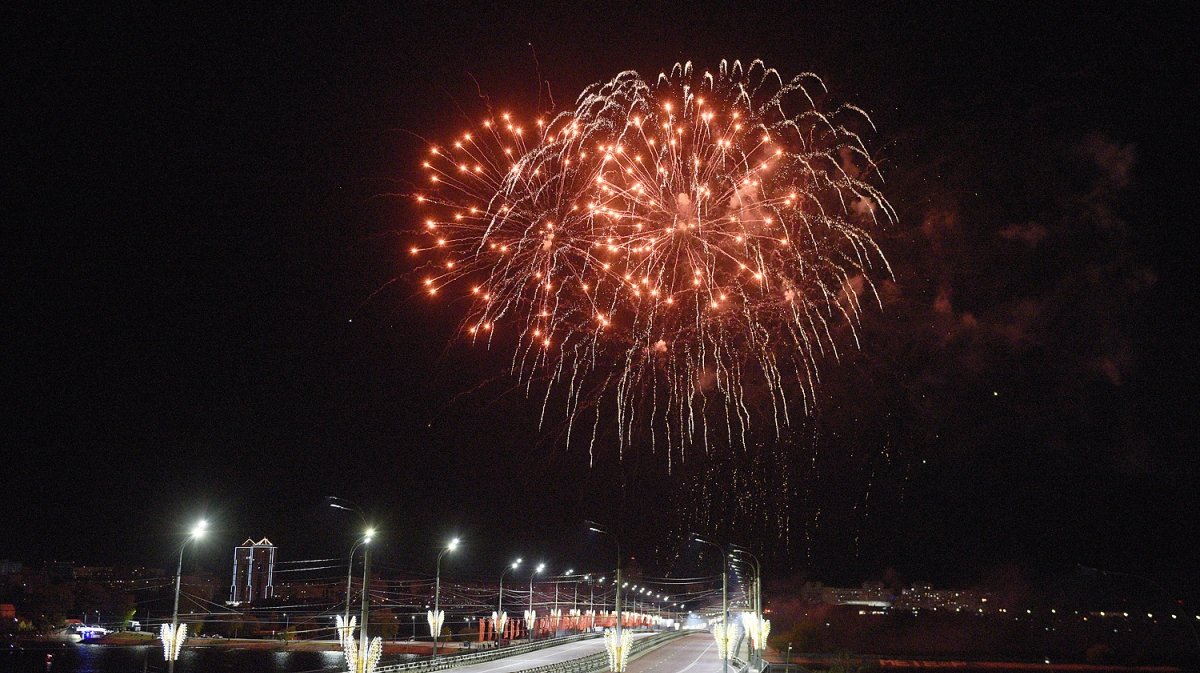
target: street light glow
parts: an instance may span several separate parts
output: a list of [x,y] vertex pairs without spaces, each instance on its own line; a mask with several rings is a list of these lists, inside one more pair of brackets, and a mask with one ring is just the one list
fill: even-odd
[[449,543],[448,548],[450,551],[454,551],[460,542],[459,538],[455,538]]

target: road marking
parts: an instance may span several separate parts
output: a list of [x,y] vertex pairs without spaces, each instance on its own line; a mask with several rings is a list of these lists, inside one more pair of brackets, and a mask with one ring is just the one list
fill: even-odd
[[[687,666],[673,673],[683,673],[694,667],[707,653],[713,647],[715,643],[709,642],[708,644],[694,660]],[[647,671],[651,671],[657,668],[663,664],[668,663],[674,657],[669,657],[658,662],[646,669]],[[684,651],[691,648],[679,648]],[[658,650],[659,654],[663,652],[663,650]]]

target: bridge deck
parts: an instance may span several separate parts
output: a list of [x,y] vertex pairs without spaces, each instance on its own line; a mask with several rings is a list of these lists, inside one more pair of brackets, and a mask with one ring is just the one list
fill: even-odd
[[[604,651],[604,641],[602,637],[553,647],[491,661],[448,669],[458,673],[511,673],[541,666],[575,659]],[[639,633],[633,636],[637,639],[652,635],[647,633]]]
[[[709,633],[700,633],[675,640],[653,650],[630,662],[625,673],[722,673],[722,663],[718,656],[714,638]],[[734,668],[731,662],[730,671]]]

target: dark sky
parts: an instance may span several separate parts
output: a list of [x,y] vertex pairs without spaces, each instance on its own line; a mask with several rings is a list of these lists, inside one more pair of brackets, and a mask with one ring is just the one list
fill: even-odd
[[[424,569],[438,540],[455,532],[471,541],[462,568],[488,572],[509,555],[536,553],[570,564],[598,548],[578,534],[585,515],[618,523],[646,565],[684,572],[690,555],[675,564],[673,542],[690,526],[763,549],[771,567],[836,582],[859,582],[893,568],[907,578],[962,585],[1011,569],[1042,578],[1083,565],[1147,574],[1184,591],[1196,591],[1198,474],[1193,438],[1196,360],[1191,292],[1195,282],[1194,119],[1198,91],[1188,76],[1198,26],[1177,8],[1130,5],[1090,13],[953,4],[912,13],[910,3],[794,3],[767,5],[459,5],[379,8],[357,4],[319,10],[226,8],[6,9],[4,154],[3,407],[0,559],[165,565],[186,523],[203,511],[219,530],[198,560],[221,571],[234,541],[268,535],[290,560],[342,554],[353,522],[323,507],[321,496],[337,494],[362,504],[389,532],[393,563]],[[714,69],[720,59],[763,60],[788,76],[811,70],[824,78],[832,97],[869,110],[879,132],[868,140],[901,221],[877,236],[896,273],[879,308],[864,316],[862,349],[827,363],[814,416],[738,455],[707,457],[667,474],[660,455],[602,450],[593,469],[578,449],[565,450],[554,427],[538,432],[536,403],[513,392],[502,362],[453,345],[454,308],[418,299],[402,248],[415,215],[398,193],[415,177],[423,138],[448,138],[484,111],[481,97],[513,111],[536,111],[539,69],[561,109],[585,86],[631,68],[651,77],[681,59]],[[731,485],[701,504],[695,488],[712,481]]]

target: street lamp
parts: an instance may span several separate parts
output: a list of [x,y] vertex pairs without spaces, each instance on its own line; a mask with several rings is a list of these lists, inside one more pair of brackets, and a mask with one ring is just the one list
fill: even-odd
[[[343,623],[345,628],[349,629],[349,616],[351,600],[352,575],[353,557],[359,546],[370,543],[375,531],[369,528],[356,542],[349,553],[348,566],[345,618]],[[352,634],[346,633],[342,640],[351,637]]]
[[[728,593],[727,586],[728,564],[728,556],[720,545],[693,535],[693,540],[699,543],[710,545],[718,549],[721,553],[723,562],[722,571],[722,620],[723,630],[727,630],[730,626],[728,618]],[[722,669],[723,673],[728,673],[728,651],[726,650],[722,659],[723,664]]]
[[620,542],[619,538],[608,531],[595,522],[587,521],[590,531],[609,536],[614,542],[617,548],[618,557],[617,562],[616,576],[614,584],[615,588],[614,609],[616,619],[615,626],[618,642],[620,642],[620,636],[622,628],[622,615],[621,592],[622,584],[621,571],[622,555],[620,549]]
[[624,671],[628,654],[628,645],[623,633],[622,620],[621,589],[623,585],[621,572],[622,556],[619,537],[611,533],[598,523],[591,521],[586,521],[590,531],[609,536],[615,543],[618,556],[615,583],[615,596],[614,600],[615,626],[611,635],[611,640],[606,637],[606,646],[609,650],[613,670],[617,673]]
[[459,543],[459,538],[454,538],[446,547],[442,548],[437,557],[436,566],[435,595],[435,601],[433,610],[430,614],[430,623],[433,634],[433,653],[432,657],[436,659],[438,651],[438,641],[440,634],[440,630],[443,620],[443,616],[439,610],[440,592],[440,564],[443,556],[447,553],[455,550]]
[[545,563],[541,563],[531,572],[529,584],[529,607],[525,615],[529,642],[532,642],[534,638],[534,629],[536,617],[536,613],[533,606],[533,585],[536,574],[543,571],[545,567]]
[[503,592],[503,576],[510,570],[515,570],[521,563],[523,559],[519,558],[503,570],[499,580],[498,608],[494,618],[494,626],[496,630],[496,640],[498,644],[501,642],[501,633],[504,626],[503,622],[507,621],[502,608]]
[[[378,655],[369,651],[367,634],[369,603],[369,569],[370,553],[369,540],[371,533],[365,538],[368,543],[363,546],[363,575],[361,604],[360,641],[357,660],[361,673],[368,673],[373,666],[371,660],[378,660]],[[382,649],[382,641],[376,644]]]
[[755,625],[758,632],[751,641],[757,641],[756,648],[760,669],[762,665],[762,658],[765,645],[765,632],[769,630],[769,624],[764,624],[761,591],[761,564],[759,559],[747,549],[736,545],[731,545],[736,553],[743,554],[754,560],[755,576],[753,588],[754,600]]
[[[376,638],[378,651],[370,651],[367,635],[369,600],[369,570],[370,550],[369,543],[375,532],[369,526],[364,535],[351,550],[347,589],[347,615],[344,624],[346,631],[343,647],[348,649],[353,643],[349,620],[349,598],[353,553],[358,546],[363,545],[363,577],[361,603],[360,638],[358,651],[351,657],[349,648],[346,653],[352,660],[352,667],[359,669],[356,673],[367,673],[374,665],[382,651],[382,643],[380,638]],[[360,507],[353,502],[333,496],[328,496],[329,505],[333,508],[357,513],[364,526],[368,526],[366,516]]]
[[173,673],[175,662],[178,657],[183,642],[186,638],[186,626],[181,632],[178,622],[178,613],[181,585],[181,579],[183,552],[189,542],[202,538],[207,530],[207,521],[200,520],[192,529],[188,537],[181,545],[177,569],[172,620],[170,631],[163,630],[162,637],[164,648],[164,655],[167,659],[169,673]]

